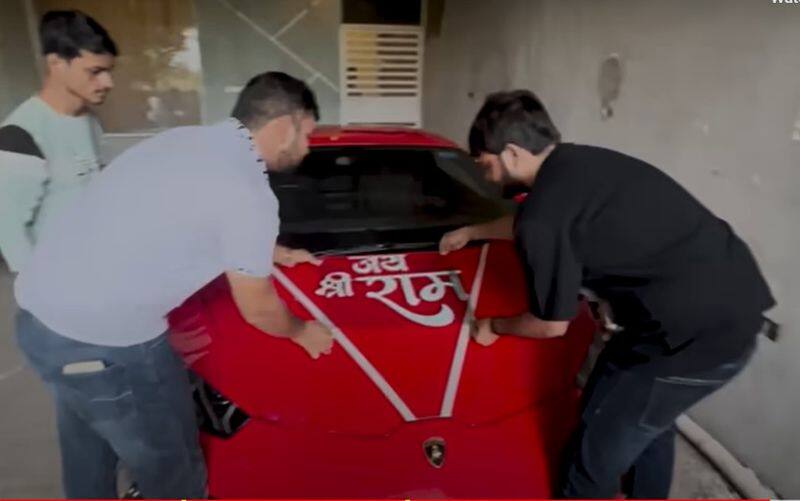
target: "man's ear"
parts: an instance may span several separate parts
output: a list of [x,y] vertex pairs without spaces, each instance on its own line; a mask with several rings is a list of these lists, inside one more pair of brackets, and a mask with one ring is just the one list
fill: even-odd
[[519,157],[523,156],[526,154],[530,154],[527,150],[513,143],[509,143],[507,144],[506,145],[506,149],[510,150],[514,156]]
[[527,155],[531,155],[528,151],[520,147],[513,143],[507,143],[500,155],[501,159],[506,167],[512,174],[516,173],[521,161]]
[[281,139],[279,146],[281,150],[285,150],[295,142],[297,134],[298,134],[296,125],[291,115],[284,115],[274,119],[275,125],[276,125],[275,129],[279,130]]
[[45,63],[48,68],[53,69],[61,67],[68,62],[54,53],[51,53],[46,55],[45,59]]
[[500,152],[499,156],[501,163],[505,169],[512,173],[515,170],[518,158],[515,152],[507,144],[506,147]]

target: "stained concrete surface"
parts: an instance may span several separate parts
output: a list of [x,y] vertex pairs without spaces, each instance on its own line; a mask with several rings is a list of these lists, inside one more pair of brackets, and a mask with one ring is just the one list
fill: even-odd
[[0,310],[0,498],[29,498],[33,497],[50,498],[61,496],[59,476],[60,467],[58,458],[53,407],[47,391],[31,370],[26,367],[13,338],[13,319],[14,307],[11,275],[0,263]]
[[[757,474],[764,483],[787,497],[800,498],[800,476],[796,472],[800,450],[797,417],[800,407],[800,394],[792,386],[800,377],[800,335],[800,269],[798,265],[800,197],[800,68],[796,63],[800,4],[777,3],[770,0],[730,0],[722,2],[687,0],[654,1],[626,0],[588,2],[584,0],[461,0],[446,2],[439,36],[430,36],[425,46],[424,127],[463,143],[471,121],[488,92],[512,88],[530,88],[542,98],[565,140],[613,148],[650,162],[666,171],[733,228],[751,246],[779,304],[769,315],[783,326],[783,335],[777,344],[763,339],[751,364],[737,379],[693,409],[689,415]],[[621,87],[610,118],[603,113],[602,70],[604,60],[618,56],[622,63]]]
[[729,484],[688,441],[679,436],[676,446],[676,461],[671,496],[672,498],[687,499],[736,499],[740,496]]
[[[30,369],[26,367],[13,338],[13,316],[14,308],[11,277],[5,269],[0,269],[0,498],[55,498],[61,496],[60,485],[60,467],[52,404],[45,388]],[[731,489],[723,478],[685,440],[679,440],[677,448],[677,463],[672,496],[682,498],[738,498],[737,494]]]

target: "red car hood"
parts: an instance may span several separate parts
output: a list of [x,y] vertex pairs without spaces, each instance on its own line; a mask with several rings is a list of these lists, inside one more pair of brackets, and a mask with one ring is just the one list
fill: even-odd
[[451,418],[473,427],[506,417],[574,391],[574,381],[588,347],[592,321],[584,308],[564,338],[534,341],[505,336],[488,349],[468,340],[468,305],[472,300],[477,318],[514,315],[526,310],[526,296],[522,272],[512,245],[497,242],[443,256],[430,252],[390,255],[327,258],[320,267],[307,265],[276,272],[278,290],[294,314],[304,319],[323,318],[335,326],[337,341],[332,354],[315,361],[294,343],[267,335],[246,324],[235,307],[224,279],[215,281],[170,315],[174,344],[206,382],[236,403],[253,418],[271,421],[280,426],[312,426],[329,432],[373,436],[386,435],[405,422]]

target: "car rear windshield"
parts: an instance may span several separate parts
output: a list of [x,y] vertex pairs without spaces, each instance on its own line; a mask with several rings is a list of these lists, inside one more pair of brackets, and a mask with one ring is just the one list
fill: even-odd
[[507,213],[510,207],[500,196],[499,190],[484,181],[479,170],[465,153],[452,149],[389,148],[363,147],[332,148],[314,148],[298,169],[289,173],[270,173],[270,183],[280,202],[281,240],[285,245],[300,246],[317,251],[377,244],[397,244],[435,242],[444,231],[463,225],[487,220]]

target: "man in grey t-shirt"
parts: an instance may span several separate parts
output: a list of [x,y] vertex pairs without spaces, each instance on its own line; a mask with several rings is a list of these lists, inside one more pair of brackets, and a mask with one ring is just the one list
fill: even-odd
[[295,167],[308,152],[308,139],[319,113],[314,96],[304,83],[285,74],[269,72],[253,78],[242,91],[231,118],[213,126],[175,128],[133,147],[112,162],[65,212],[46,223],[29,263],[23,268],[14,287],[21,310],[17,320],[18,342],[34,367],[54,389],[62,450],[66,496],[114,498],[113,481],[117,460],[127,465],[144,498],[197,498],[205,495],[205,470],[198,442],[188,379],[180,361],[166,342],[166,314],[215,277],[226,274],[239,311],[249,323],[270,335],[288,338],[314,358],[331,352],[332,334],[318,322],[302,322],[286,310],[270,280],[279,228],[278,203],[268,184],[268,173]]
[[41,19],[40,40],[47,71],[39,93],[21,104],[0,124],[0,251],[12,272],[17,272],[29,257],[44,221],[57,214],[74,200],[99,170],[98,139],[101,127],[89,108],[102,104],[113,86],[111,75],[117,53],[116,45],[103,27],[88,15],[78,11],[49,11]]

